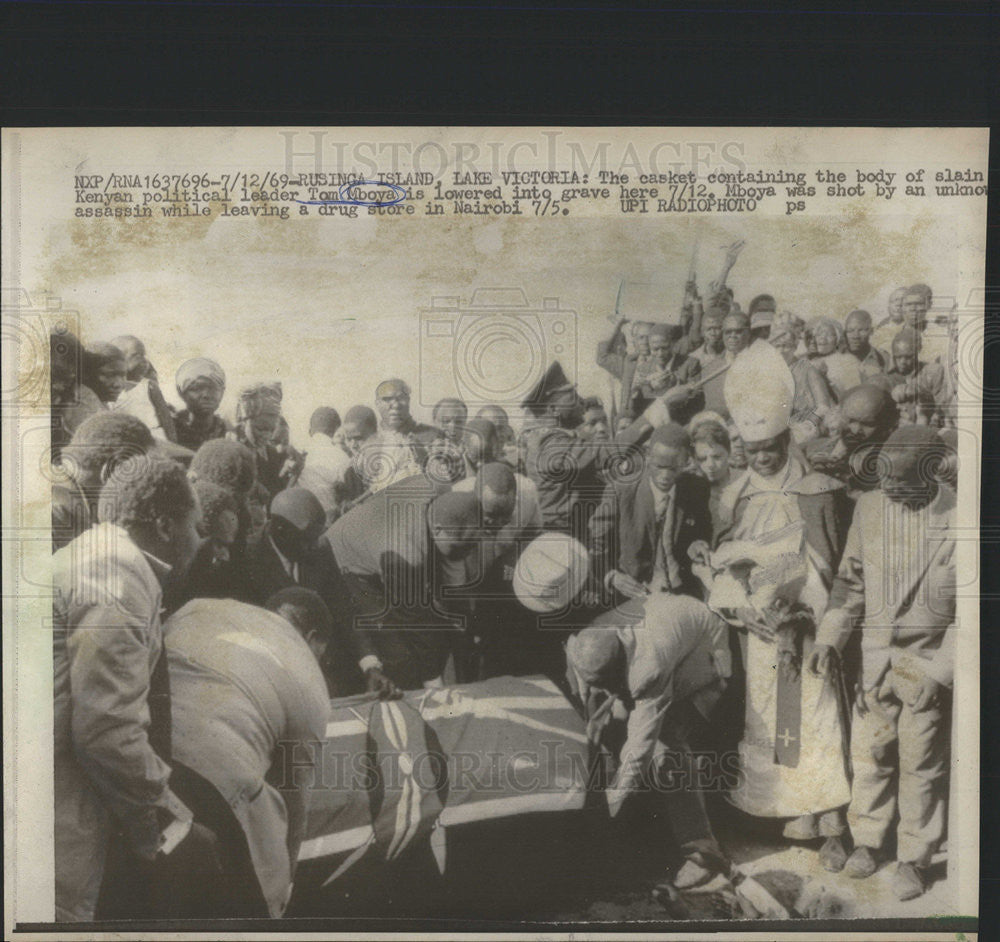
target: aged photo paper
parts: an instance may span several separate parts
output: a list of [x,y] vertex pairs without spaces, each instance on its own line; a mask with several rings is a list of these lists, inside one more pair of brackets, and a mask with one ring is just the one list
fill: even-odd
[[752,938],[973,938],[977,935],[979,834],[979,530],[988,131],[961,128],[218,127],[4,129],[2,143],[4,845],[7,938],[245,937],[250,932],[357,938],[368,932],[545,934]]

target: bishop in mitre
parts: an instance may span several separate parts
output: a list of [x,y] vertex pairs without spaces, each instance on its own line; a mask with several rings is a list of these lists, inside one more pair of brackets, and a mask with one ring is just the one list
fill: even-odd
[[739,809],[757,817],[786,818],[785,837],[802,841],[826,837],[834,845],[845,830],[843,808],[851,797],[847,771],[845,702],[839,676],[821,678],[801,669],[814,644],[815,625],[823,615],[850,520],[850,504],[840,481],[811,471],[791,440],[789,427],[795,382],[781,355],[763,340],[737,355],[725,382],[725,400],[746,450],[749,466],[721,493],[722,514],[731,524],[716,537],[716,550],[703,556],[709,606],[738,630],[746,677],[743,737],[738,746],[740,775],[729,800]]

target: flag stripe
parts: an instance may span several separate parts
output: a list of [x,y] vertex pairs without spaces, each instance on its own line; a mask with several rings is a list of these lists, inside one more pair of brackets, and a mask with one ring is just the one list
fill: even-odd
[[359,720],[344,720],[327,723],[326,732],[326,738],[338,738],[336,737],[364,734],[367,730],[367,724]]
[[374,832],[371,825],[363,825],[346,831],[342,831],[303,841],[299,854],[299,860],[307,860],[330,855],[354,849],[364,844],[372,838]]
[[583,808],[586,795],[585,788],[572,791],[539,793],[528,795],[512,796],[451,806],[444,809],[439,819],[440,826],[452,826],[464,823],[524,813],[569,810],[579,810]]

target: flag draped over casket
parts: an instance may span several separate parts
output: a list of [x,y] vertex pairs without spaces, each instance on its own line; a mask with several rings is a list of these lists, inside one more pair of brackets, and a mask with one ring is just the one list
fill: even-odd
[[390,861],[429,837],[443,866],[443,830],[445,826],[535,812],[583,809],[587,788],[589,755],[584,722],[556,686],[545,677],[501,678],[455,687],[413,691],[396,701],[378,701],[363,697],[335,700],[318,763],[299,860],[311,866],[329,863],[328,884],[366,855]]

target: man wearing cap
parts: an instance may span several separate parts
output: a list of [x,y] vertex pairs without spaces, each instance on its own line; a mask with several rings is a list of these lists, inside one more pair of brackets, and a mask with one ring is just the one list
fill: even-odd
[[804,444],[804,453],[812,469],[835,477],[847,486],[849,496],[855,499],[862,493],[878,487],[877,466],[879,450],[899,422],[899,411],[889,392],[881,385],[863,384],[848,391],[840,406],[842,424],[839,433]]
[[762,294],[754,297],[748,307],[748,313],[750,320],[751,342],[758,339],[768,340],[776,312],[776,302],[774,297],[768,294]]
[[[588,733],[596,737],[603,718],[609,718],[619,703],[628,711],[627,738],[620,752],[618,770],[606,793],[610,814],[617,815],[630,795],[653,788],[663,794],[667,816],[684,860],[672,882],[681,890],[705,883],[715,874],[728,874],[729,864],[711,828],[702,794],[696,784],[700,774],[691,751],[707,745],[708,724],[731,671],[727,625],[702,603],[686,597],[654,594],[643,601],[632,601],[598,617],[593,625],[567,640],[567,678],[588,712]],[[601,694],[608,696],[601,705],[596,704]]]
[[609,483],[601,504],[591,520],[589,545],[595,579],[606,588],[614,590],[619,601],[624,598],[643,598],[651,592],[679,593],[701,597],[702,585],[693,574],[687,550],[694,541],[711,541],[710,485],[707,480],[687,471],[692,455],[690,437],[682,427],[669,422],[652,432],[645,451],[645,471],[637,480]]
[[857,626],[861,629],[862,671],[851,738],[854,777],[848,819],[855,847],[844,868],[854,878],[870,877],[885,856],[885,841],[898,813],[893,891],[904,901],[924,893],[927,867],[944,834],[954,642],[956,584],[954,522],[956,494],[939,480],[936,466],[946,458],[946,446],[933,429],[908,425],[892,434],[882,448],[882,489],[860,496],[827,612],[820,625],[809,668],[825,676]]
[[[743,741],[739,745],[741,780],[729,799],[744,812],[760,817],[788,818],[784,836],[802,840],[839,835],[845,827],[840,810],[849,797],[844,750],[845,725],[833,686],[800,671],[802,660],[810,653],[813,641],[806,630],[777,631],[762,622],[755,611],[729,611],[731,622],[749,633],[739,635],[744,651],[746,683]],[[732,521],[711,559],[697,544],[689,551],[717,568],[720,558],[742,546],[748,556],[763,554],[779,540],[797,560],[804,560],[803,579],[792,600],[818,620],[824,610],[849,520],[850,504],[842,484],[831,477],[813,472],[790,451],[789,425],[795,382],[781,355],[770,344],[757,343],[734,363],[726,378],[726,397],[750,464],[722,493],[723,517]],[[718,597],[727,582],[715,576],[708,604],[715,610],[733,604]]]
[[347,588],[329,545],[322,537],[327,525],[325,513],[317,498],[306,488],[294,487],[279,492],[270,503],[270,516],[260,540],[248,551],[245,568],[245,587],[241,600],[262,606],[270,596],[284,588],[297,585],[317,591],[333,617],[334,634],[330,661],[323,665],[330,684],[341,696],[357,692],[365,686],[370,690],[382,690],[385,685],[382,677],[376,674],[366,676],[362,685],[360,662],[371,650],[354,630],[354,615]]
[[365,490],[360,476],[354,469],[352,455],[348,452],[338,434],[342,426],[339,413],[331,407],[318,407],[310,418],[310,442],[302,472],[296,484],[312,492],[324,510],[328,526],[343,512],[344,506],[358,497]]
[[493,463],[484,466],[479,473],[493,480],[497,487],[462,493],[446,490],[421,474],[386,487],[333,523],[325,537],[344,576],[357,615],[354,627],[369,652],[361,661],[361,670],[383,676],[390,681],[381,688],[386,693],[440,684],[456,632],[462,628],[463,603],[454,598],[455,589],[477,582],[477,546],[509,521],[515,503],[515,479],[507,466]]
[[428,449],[439,432],[432,426],[416,422],[410,411],[410,388],[402,379],[388,379],[379,384],[375,391],[376,405],[379,415],[379,429],[365,444],[359,455],[359,469],[368,488],[374,493],[396,482],[423,471],[427,461]]
[[205,441],[225,437],[231,430],[229,425],[217,412],[225,391],[226,377],[220,365],[210,358],[198,357],[186,361],[178,370],[176,376],[177,391],[187,407],[174,414],[174,424],[177,443],[196,451]]
[[545,528],[574,533],[580,539],[586,532],[587,522],[601,500],[604,485],[594,483],[593,470],[601,470],[618,449],[608,442],[585,440],[576,432],[582,420],[581,400],[558,361],[554,361],[522,404],[532,417],[526,422],[522,437],[525,448],[525,473],[536,485]]

